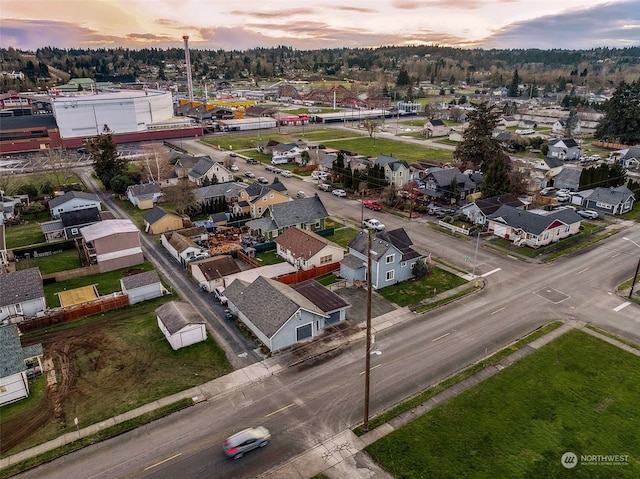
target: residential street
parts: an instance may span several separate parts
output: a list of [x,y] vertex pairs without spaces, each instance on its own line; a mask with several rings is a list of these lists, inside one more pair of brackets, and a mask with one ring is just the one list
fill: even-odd
[[[360,423],[363,415],[364,342],[358,339],[337,356],[307,369],[290,368],[239,388],[231,388],[221,393],[204,385],[201,389],[207,401],[113,439],[87,448],[20,475],[25,478],[91,477],[96,478],[253,477]],[[496,254],[480,247],[475,274],[484,277],[487,287],[476,294],[422,315],[415,315],[395,325],[386,321],[375,323],[375,347],[381,354],[372,356],[371,415],[378,413],[505,346],[543,324],[557,319],[597,325],[636,343],[640,343],[640,316],[637,305],[628,303],[615,293],[615,286],[633,274],[638,251],[623,235],[640,243],[640,227],[636,224],[620,224],[627,229],[621,234],[548,264],[535,264]],[[375,213],[390,228],[405,226],[418,252],[439,256],[448,263],[468,271],[474,266],[464,259],[475,256],[475,242],[460,240],[428,228],[420,219],[409,222],[393,215]],[[249,454],[238,461],[228,461],[221,452],[221,441],[234,431],[256,424],[266,425],[274,436],[269,446]],[[183,296],[204,312],[207,301],[149,240],[145,238],[145,253],[157,262],[161,272]],[[209,313],[218,340],[234,361],[234,368],[257,359],[240,338],[214,313]],[[335,197],[329,193],[319,193],[331,215],[359,224],[361,212],[359,201]],[[313,184],[287,178],[292,190],[302,189],[311,194],[316,193]],[[265,361],[265,367],[276,369],[276,358]],[[246,358],[236,357],[244,352],[249,353]]]

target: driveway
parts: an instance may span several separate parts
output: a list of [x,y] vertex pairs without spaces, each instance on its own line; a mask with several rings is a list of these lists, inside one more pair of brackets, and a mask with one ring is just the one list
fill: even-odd
[[[336,293],[352,305],[347,311],[347,319],[351,321],[355,324],[366,321],[367,299],[367,292],[365,288],[348,287],[335,290]],[[374,318],[393,311],[397,309],[397,307],[373,291],[371,308],[372,314],[372,318]]]

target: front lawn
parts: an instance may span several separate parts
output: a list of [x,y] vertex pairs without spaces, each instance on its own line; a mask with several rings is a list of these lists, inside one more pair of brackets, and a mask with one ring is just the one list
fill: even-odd
[[325,238],[341,246],[346,249],[348,248],[348,244],[358,235],[359,231],[353,228],[347,227],[339,227],[334,230],[334,234]]
[[377,290],[377,292],[390,302],[403,306],[409,306],[420,302],[421,300],[431,298],[438,294],[465,284],[467,281],[456,275],[432,265],[425,277],[411,280],[400,283]]
[[50,221],[51,218],[48,212],[37,215],[34,219],[33,215],[28,215],[23,224],[17,225],[5,225],[5,231],[6,245],[7,249],[14,249],[36,244],[45,243],[44,235],[38,221],[43,222]]
[[[638,415],[640,358],[574,329],[533,354],[370,445],[366,450],[384,468],[397,478],[580,478],[640,478],[640,419]],[[616,454],[629,456],[627,465],[587,465],[578,463],[572,470],[563,467],[560,460],[565,452],[574,452],[580,461],[581,455]]]

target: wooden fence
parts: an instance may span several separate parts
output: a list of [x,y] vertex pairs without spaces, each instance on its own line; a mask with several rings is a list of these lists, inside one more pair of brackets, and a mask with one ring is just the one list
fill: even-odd
[[278,281],[288,285],[299,283],[309,279],[312,279],[333,272],[338,271],[340,267],[340,263],[335,262],[317,267],[307,270],[302,270],[279,277]]
[[102,297],[96,300],[86,303],[66,308],[58,308],[49,310],[45,316],[40,317],[18,323],[19,330],[24,333],[79,319],[86,317],[129,306],[129,299],[128,295],[121,293],[114,293],[114,294]]
[[42,275],[42,278],[46,285],[52,282],[59,282],[78,278],[96,274],[100,273],[99,268],[97,264],[90,266],[52,273],[50,274]]

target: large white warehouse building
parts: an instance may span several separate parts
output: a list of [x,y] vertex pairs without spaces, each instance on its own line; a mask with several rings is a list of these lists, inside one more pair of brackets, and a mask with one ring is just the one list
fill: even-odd
[[147,132],[159,128],[166,128],[173,119],[177,123],[184,123],[184,119],[174,118],[173,105],[171,91],[148,90],[125,90],[103,91],[97,93],[83,92],[76,94],[54,97],[52,103],[53,112],[57,122],[61,138],[64,139],[93,137],[102,133],[106,124],[114,134]]

